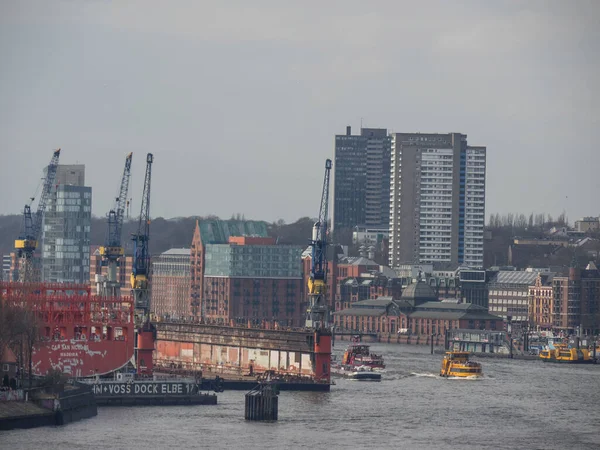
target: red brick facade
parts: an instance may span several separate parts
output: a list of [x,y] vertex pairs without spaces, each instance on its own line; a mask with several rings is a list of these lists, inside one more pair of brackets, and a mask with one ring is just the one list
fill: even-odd
[[395,316],[389,316],[385,313],[379,316],[346,316],[334,315],[334,323],[337,328],[356,331],[362,333],[396,333],[398,330],[399,317]]
[[228,323],[232,320],[241,323],[252,321],[260,322],[264,319],[277,321],[280,325],[297,327],[303,325],[305,320],[305,310],[304,291],[301,279],[278,279],[260,278],[256,279],[240,278],[214,277],[205,276],[204,281],[204,294],[205,316],[219,321],[223,323]]
[[544,284],[542,274],[539,274],[535,281],[535,285],[529,287],[529,318],[530,324],[534,329],[545,330],[549,330],[553,328],[553,305],[554,301],[552,283]]
[[196,221],[196,225],[193,236],[190,252],[190,268],[191,272],[190,281],[190,314],[194,317],[201,317],[202,315],[201,307],[203,287],[204,259],[203,245],[201,239],[201,235],[198,221]]

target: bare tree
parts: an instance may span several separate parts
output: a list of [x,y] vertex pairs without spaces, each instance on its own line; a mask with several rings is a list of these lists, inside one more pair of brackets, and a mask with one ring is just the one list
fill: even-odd
[[23,310],[22,317],[23,324],[22,325],[22,332],[23,342],[26,352],[28,367],[28,375],[29,387],[31,387],[33,374],[32,366],[33,352],[34,346],[40,341],[40,324],[35,311],[27,310]]
[[[40,336],[40,325],[36,313],[30,309],[21,305],[15,305],[5,302],[0,299],[0,360],[2,360],[5,349],[10,348],[14,352],[18,359],[19,367],[22,369],[27,363],[29,375],[29,384],[31,387],[32,379],[32,366],[33,348],[39,342]],[[21,380],[21,385],[23,382],[23,370],[20,370]]]
[[527,226],[527,219],[525,215],[523,214],[518,214],[520,215],[515,215],[515,219],[514,226],[515,229],[523,230],[528,227]]

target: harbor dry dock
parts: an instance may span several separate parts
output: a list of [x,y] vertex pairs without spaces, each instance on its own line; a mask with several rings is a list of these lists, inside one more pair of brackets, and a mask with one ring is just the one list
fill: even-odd
[[278,418],[278,386],[272,383],[261,384],[245,395],[245,420],[262,421],[276,421]]

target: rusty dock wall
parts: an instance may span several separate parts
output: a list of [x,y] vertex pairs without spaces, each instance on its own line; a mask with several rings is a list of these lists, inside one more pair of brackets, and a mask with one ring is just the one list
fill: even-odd
[[272,370],[280,373],[310,377],[314,376],[314,337],[312,331],[294,331],[272,330],[190,323],[156,322],[156,339],[154,359],[158,368],[174,368],[234,375],[244,375]]

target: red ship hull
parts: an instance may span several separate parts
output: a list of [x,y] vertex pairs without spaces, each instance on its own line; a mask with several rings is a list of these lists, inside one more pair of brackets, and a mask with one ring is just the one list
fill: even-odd
[[71,340],[65,341],[52,341],[40,344],[33,349],[33,375],[44,375],[53,370],[59,370],[68,376],[80,378],[108,374],[126,365],[131,359],[134,353],[133,338],[128,341],[104,341],[96,342]]
[[110,373],[125,366],[134,357],[134,325],[133,302],[130,297],[103,297],[92,295],[90,286],[84,285],[25,283],[0,283],[0,296],[3,301],[33,313],[33,324],[39,328],[39,339],[32,351],[32,374],[42,376],[54,370],[58,370],[68,376],[75,377],[91,377]]

